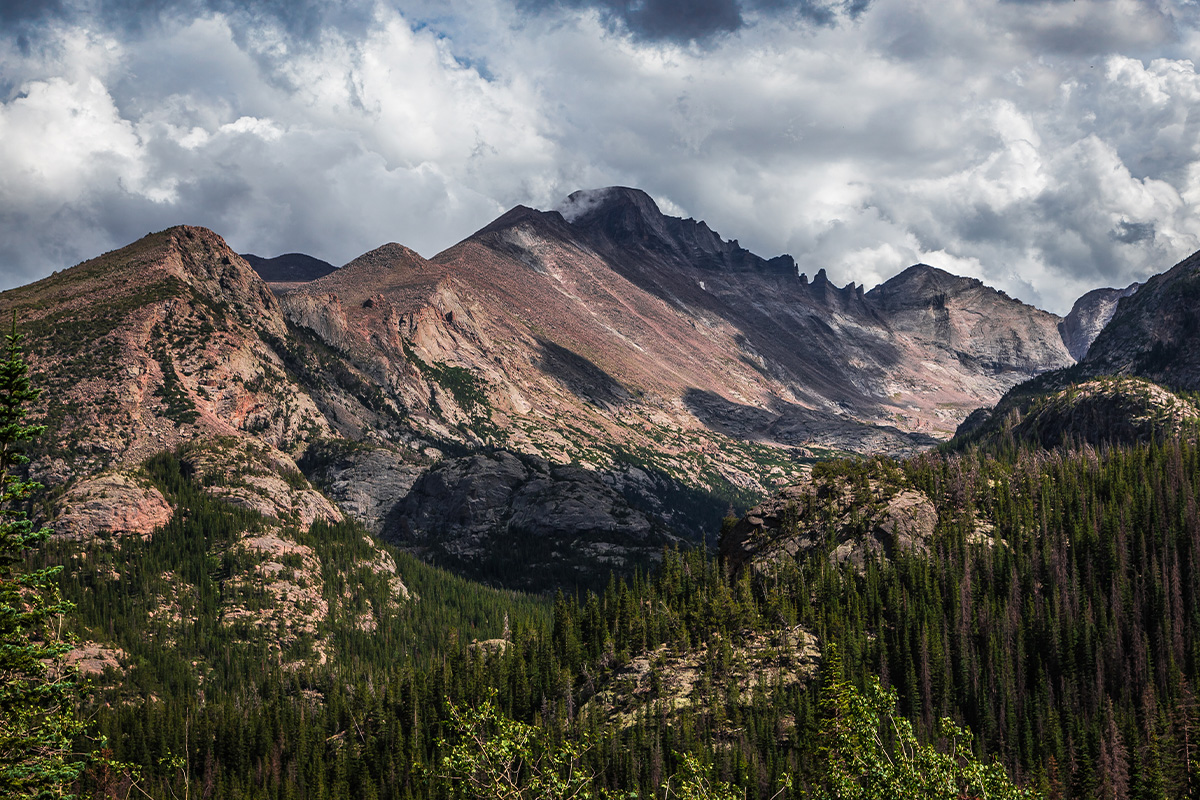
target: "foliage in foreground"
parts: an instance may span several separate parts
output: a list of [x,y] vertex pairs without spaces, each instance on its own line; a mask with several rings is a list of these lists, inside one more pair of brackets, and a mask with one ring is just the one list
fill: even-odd
[[84,728],[73,712],[78,688],[73,675],[65,670],[60,657],[70,648],[59,634],[60,618],[73,607],[61,599],[58,586],[59,566],[28,570],[25,565],[25,553],[47,537],[47,529],[36,529],[25,513],[15,508],[40,486],[13,473],[13,468],[27,462],[22,445],[44,429],[25,423],[26,407],[40,395],[30,386],[20,346],[21,337],[14,332],[6,336],[7,353],[0,365],[0,795],[9,799],[63,797],[87,763],[72,756],[73,742]]
[[[940,731],[944,749],[919,742],[911,722],[897,713],[897,694],[894,688],[885,688],[873,677],[862,692],[845,680],[832,680],[824,691],[827,716],[821,730],[824,785],[818,796],[821,800],[874,800],[878,798],[909,798],[925,800],[961,800],[965,798],[990,798],[994,800],[1032,800],[1035,796],[1031,791],[1015,787],[999,762],[983,763],[972,751],[972,733],[943,717]],[[836,673],[842,666],[835,654],[830,659],[830,670]]]
[[[820,784],[810,796],[818,800],[961,800],[965,798],[990,798],[994,800],[1034,800],[1033,792],[1015,786],[999,762],[984,763],[972,753],[972,734],[947,718],[942,721],[943,748],[920,743],[910,721],[897,714],[897,694],[873,678],[862,692],[850,682],[836,677],[826,685],[825,702],[827,716],[820,730]],[[494,696],[477,706],[449,704],[448,715],[451,738],[440,743],[445,754],[434,777],[442,782],[455,800],[632,800],[637,794],[608,791],[596,786],[596,776],[580,759],[592,744],[586,739],[554,744],[544,730],[506,717],[495,705]],[[681,754],[681,769],[660,787],[661,796],[670,800],[743,800],[746,792],[710,776],[693,754]],[[841,659],[831,656],[829,671],[836,676],[841,670]],[[774,798],[791,788],[790,776],[784,776]]]
[[[595,744],[587,737],[556,743],[549,740],[544,729],[511,719],[497,708],[493,692],[488,700],[477,706],[448,704],[448,717],[451,737],[438,742],[445,753],[438,770],[430,776],[442,784],[455,800],[637,800],[636,792],[610,790],[598,786],[597,774],[583,762],[582,757]],[[661,786],[661,795],[669,800],[743,800],[745,794],[729,784],[710,777],[694,755],[682,753],[680,771]]]

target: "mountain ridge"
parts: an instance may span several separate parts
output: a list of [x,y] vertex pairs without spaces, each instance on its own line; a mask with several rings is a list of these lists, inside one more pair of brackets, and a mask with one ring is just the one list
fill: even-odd
[[[789,255],[763,260],[699,222],[665,216],[644,191],[622,189],[572,195],[566,213],[516,207],[430,260],[397,243],[386,244],[321,277],[274,295],[251,267],[211,231],[174,228],[58,276],[56,305],[69,283],[127,276],[131,286],[99,309],[124,334],[109,336],[140,369],[135,376],[114,366],[90,388],[97,397],[129,395],[132,405],[90,405],[74,395],[46,407],[60,449],[45,473],[61,481],[84,480],[106,469],[136,469],[139,459],[196,441],[225,436],[268,449],[263,468],[286,482],[296,465],[344,510],[377,535],[436,556],[496,553],[529,519],[590,497],[572,529],[541,530],[537,556],[580,551],[625,569],[653,557],[663,541],[703,539],[706,525],[682,508],[742,508],[804,473],[813,461],[837,453],[917,453],[946,438],[970,409],[994,400],[1020,379],[1070,362],[1049,316],[969,279],[917,264],[869,293],[854,284],[838,289],[821,269],[810,282]],[[34,367],[46,374],[75,363],[29,289],[1,295],[0,307],[29,307]],[[430,508],[481,491],[494,505],[475,522],[433,525]],[[138,281],[158,269],[175,277],[169,297],[134,302]],[[99,442],[97,431],[122,431],[147,429],[135,448]],[[634,517],[650,539],[625,536]],[[76,297],[81,309],[97,295]]]
[[[51,426],[34,466],[56,490],[45,503],[87,648],[102,656],[96,705],[119,758],[142,763],[164,797],[172,787],[223,796],[438,796],[446,787],[420,783],[446,753],[447,709],[497,706],[555,737],[597,731],[578,763],[648,797],[671,771],[670,753],[699,753],[755,797],[772,796],[780,771],[813,776],[822,693],[837,652],[848,674],[880,675],[917,731],[935,741],[940,717],[960,719],[1018,779],[1083,796],[1160,771],[1159,794],[1186,791],[1188,755],[1172,745],[1195,728],[1196,571],[1197,408],[1182,389],[1193,376],[1200,255],[1124,299],[1086,361],[1064,368],[1056,317],[928,265],[914,265],[871,293],[753,261],[700,223],[679,227],[635,197],[611,226],[579,227],[560,213],[518,209],[430,260],[391,242],[331,274],[278,295],[211,230],[175,227],[0,298],[27,323],[29,361],[48,390],[33,415]],[[1008,432],[1054,452],[927,452],[939,439],[915,423],[959,419],[972,399],[984,398],[1037,394]],[[517,614],[523,596],[437,576],[412,554],[489,583],[547,593]],[[1124,424],[1133,443],[1120,447],[1076,447]],[[1135,376],[1091,375],[1112,368],[1169,378],[1180,393]],[[184,765],[156,759],[162,751],[190,754]],[[916,458],[829,458],[885,452]],[[718,543],[723,561],[697,546]]]

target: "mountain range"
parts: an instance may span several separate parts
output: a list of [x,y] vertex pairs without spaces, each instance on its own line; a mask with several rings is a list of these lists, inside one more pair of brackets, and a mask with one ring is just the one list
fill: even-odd
[[1200,464],[1200,254],[1135,286],[1086,293],[1064,319],[928,265],[913,265],[872,290],[808,277],[791,257],[760,258],[695,221],[664,216],[644,192],[613,188],[574,194],[552,212],[519,207],[432,259],[389,243],[339,268],[292,254],[276,260],[237,256],[214,231],[177,226],[0,296],[0,310],[15,313],[35,385],[45,389],[32,414],[47,430],[30,450],[30,473],[50,488],[30,511],[55,530],[51,542],[29,555],[31,567],[60,565],[59,591],[74,608],[62,624],[77,638],[65,659],[93,677],[83,712],[138,777],[103,771],[84,779],[79,794],[123,792],[135,778],[148,796],[434,798],[452,791],[439,776],[464,721],[494,712],[513,717],[469,744],[488,748],[511,722],[575,750],[565,763],[600,787],[652,796],[677,786],[687,756],[747,797],[776,797],[792,775],[793,795],[811,797],[829,782],[829,693],[870,686],[922,740],[938,745],[943,717],[969,728],[993,768],[1042,797],[1170,797],[1190,792],[1200,618],[1200,521],[1195,502]]
[[[139,486],[140,465],[157,452],[201,444],[210,470],[222,470],[238,490],[212,489],[271,516],[332,520],[347,513],[383,539],[471,575],[529,588],[591,580],[602,571],[652,561],[667,543],[711,538],[714,520],[800,478],[816,460],[836,454],[914,454],[948,439],[968,414],[1034,376],[1072,366],[1113,314],[1129,335],[1100,334],[1104,354],[1136,334],[1173,347],[1168,319],[1148,334],[1131,321],[1155,280],[1116,306],[1114,289],[1084,297],[1065,319],[928,265],[913,265],[870,291],[852,284],[838,289],[820,269],[810,281],[790,256],[762,259],[696,221],[664,215],[644,191],[615,187],[572,194],[556,211],[517,207],[430,260],[399,244],[386,244],[338,268],[302,255],[242,258],[212,231],[184,226],[170,229],[0,296],[0,310],[17,315],[37,381],[47,389],[38,414],[49,430],[34,471],[46,483],[66,488],[57,526],[65,534],[147,534],[169,511]],[[92,497],[86,514],[73,501]]]

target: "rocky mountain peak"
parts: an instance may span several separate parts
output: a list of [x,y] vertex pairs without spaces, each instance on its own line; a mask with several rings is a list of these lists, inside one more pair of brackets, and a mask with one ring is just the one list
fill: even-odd
[[14,292],[13,297],[39,297],[43,303],[54,304],[57,316],[79,313],[87,317],[108,313],[109,306],[115,303],[123,307],[189,294],[219,303],[246,323],[255,323],[265,312],[269,316],[279,310],[276,298],[246,261],[232,250],[222,237],[207,228],[182,225],[147,235],[134,243],[81,263]]
[[1074,304],[1071,310],[1059,326],[1063,340],[1074,358],[1081,361],[1085,356],[1090,346],[1107,324],[1115,313],[1120,299],[1132,295],[1141,286],[1136,281],[1123,289],[1111,288],[1102,288],[1093,290],[1081,296]]
[[1034,374],[1075,363],[1058,332],[1059,317],[1027,305],[973,278],[961,277],[925,264],[916,264],[866,293],[865,301],[886,319],[891,330],[911,336],[925,345],[944,348],[965,364],[970,363],[983,374],[1014,376],[1018,373]]
[[675,259],[693,268],[705,271],[736,272],[761,272],[795,276],[797,271],[796,262],[789,254],[766,260],[743,248],[737,240],[725,240],[704,221],[664,215],[650,195],[641,190],[624,187],[608,187],[603,189],[576,191],[555,210],[569,223],[602,249],[639,248],[659,256]]
[[377,268],[386,270],[410,268],[426,260],[410,248],[395,242],[390,242],[372,250],[354,259],[342,268],[357,270],[371,268]]
[[[865,296],[863,287],[851,282],[839,289],[829,278],[825,269],[820,268],[810,283],[806,273],[801,273],[797,278],[807,298],[822,307],[844,311],[852,309],[859,314],[874,318],[873,310],[864,301]],[[783,256],[787,258],[790,262],[790,256]]]
[[517,205],[475,233],[465,241],[487,237],[488,235],[523,227],[536,229],[544,235],[548,233],[558,237],[562,237],[568,229],[561,213],[557,210],[545,212],[522,205]]
[[627,219],[641,218],[652,224],[664,216],[653,198],[643,190],[619,186],[613,186],[596,189],[577,190],[570,195],[555,209],[569,222],[575,224],[588,225],[591,220],[616,214]]
[[556,209],[566,221],[579,228],[602,235],[619,245],[639,245],[653,249],[674,245],[666,224],[666,218],[652,198],[643,191],[626,187],[607,187],[601,189],[575,191]]
[[266,340],[287,337],[288,330],[277,299],[253,269],[216,234],[204,228],[181,226],[150,235],[132,244],[53,275],[46,280],[4,293],[0,310],[16,314],[27,337],[29,365],[46,391],[36,412],[47,429],[45,468],[58,481],[108,468],[130,468],[155,453],[202,436],[253,436],[266,448],[295,447],[302,438],[326,430],[313,403],[293,391]]
[[[867,297],[880,307],[890,311],[914,307],[926,307],[945,302],[946,296],[959,295],[972,289],[984,288],[978,279],[957,276],[938,268],[925,264],[915,264],[866,293]],[[998,297],[1008,297],[994,290],[989,290]]]
[[432,273],[430,263],[413,250],[400,244],[393,242],[381,246],[358,257],[339,269],[304,286],[302,291],[310,294],[336,292],[348,298],[361,299],[377,292],[383,288],[401,283],[409,283],[416,274]]

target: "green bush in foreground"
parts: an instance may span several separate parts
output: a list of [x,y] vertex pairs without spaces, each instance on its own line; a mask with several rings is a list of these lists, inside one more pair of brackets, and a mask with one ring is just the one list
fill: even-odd
[[[950,744],[945,751],[918,741],[911,722],[896,714],[896,692],[873,679],[863,693],[847,681],[833,680],[825,692],[827,716],[821,730],[821,785],[809,796],[820,800],[1031,800],[1037,795],[1013,785],[1000,763],[983,764],[971,751],[972,733],[944,718],[940,734]],[[630,800],[637,795],[596,789],[595,775],[581,767],[580,758],[589,747],[589,742],[550,743],[541,729],[505,717],[491,700],[476,707],[449,706],[450,739],[440,742],[446,752],[436,776],[447,785],[452,796],[464,800]],[[683,754],[681,771],[660,786],[661,796],[670,800],[739,800],[746,795],[734,786],[709,777],[693,755]],[[791,786],[787,777],[776,798]],[[836,654],[831,659],[831,669],[838,670]]]
[[[933,800],[1031,800],[1036,796],[1031,791],[1014,786],[1002,766],[996,762],[984,765],[972,751],[973,734],[947,718],[941,720],[941,738],[949,744],[945,750],[919,743],[910,720],[896,714],[897,694],[893,688],[884,688],[877,678],[872,678],[864,693],[848,682],[833,679],[825,690],[825,718],[821,731],[823,786],[816,796],[822,800],[875,800],[882,798]],[[832,675],[840,673],[840,662],[835,651],[828,664]]]

